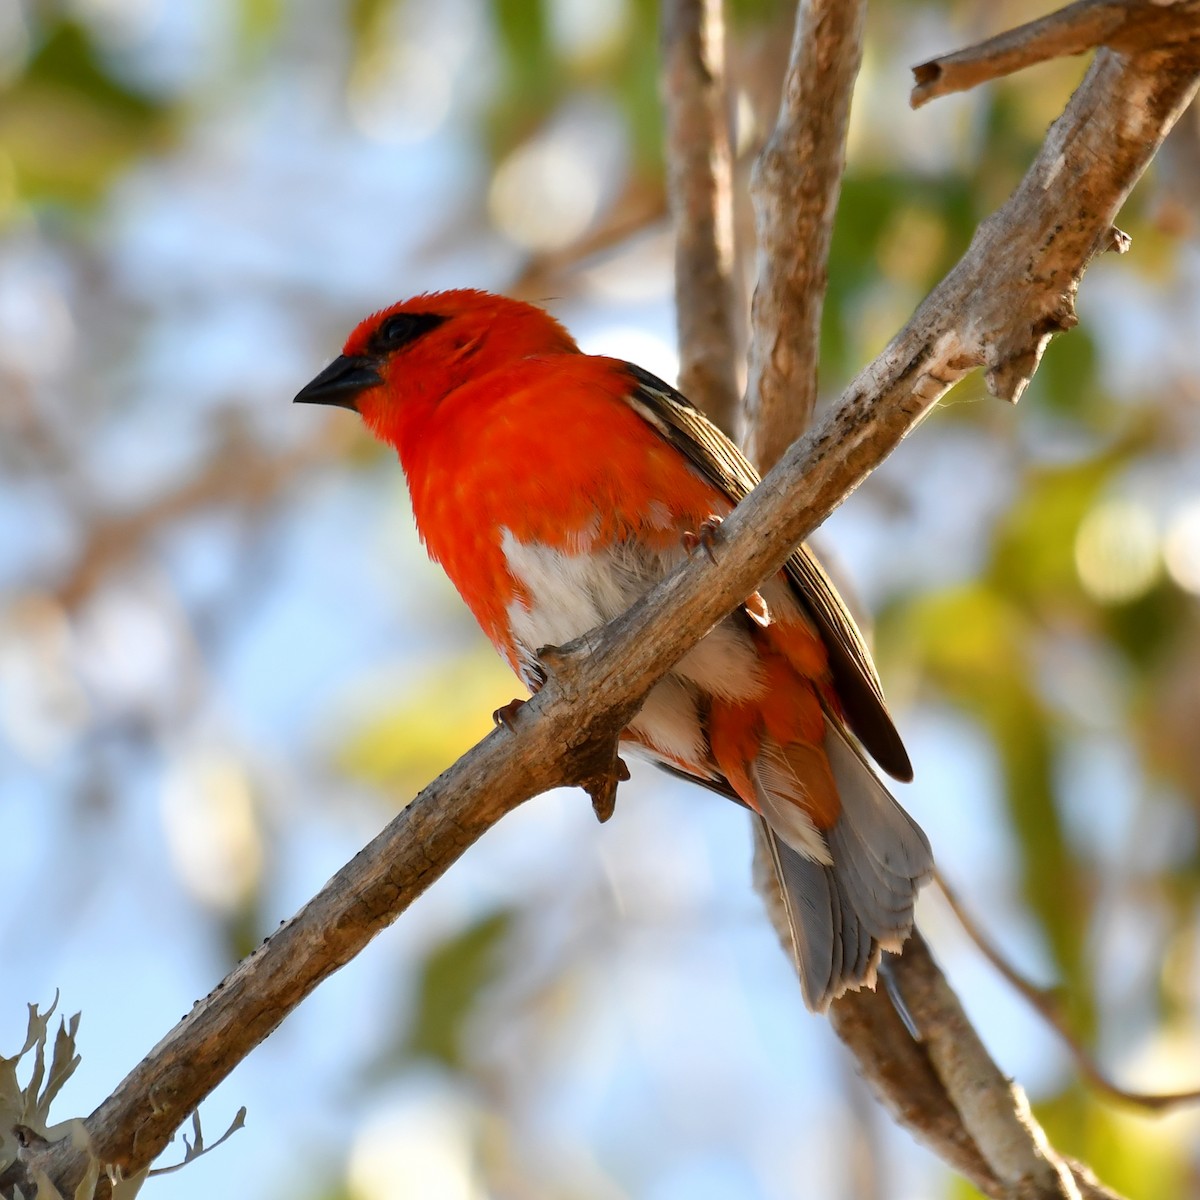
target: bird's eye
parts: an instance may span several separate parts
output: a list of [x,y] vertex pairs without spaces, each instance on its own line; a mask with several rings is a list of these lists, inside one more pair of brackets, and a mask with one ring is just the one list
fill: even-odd
[[392,352],[410,343],[445,321],[442,315],[426,313],[400,312],[392,315],[382,322],[372,339],[373,348],[379,352]]

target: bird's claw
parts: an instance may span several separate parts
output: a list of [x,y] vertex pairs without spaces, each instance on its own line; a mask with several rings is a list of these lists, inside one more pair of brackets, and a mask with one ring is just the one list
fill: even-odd
[[511,732],[515,729],[517,715],[527,702],[520,698],[515,698],[507,704],[502,706],[493,712],[493,720],[496,726],[505,728]]
[[584,786],[591,799],[594,812],[600,823],[605,823],[612,817],[615,811],[616,794],[619,783],[630,779],[629,770],[623,759],[614,754],[610,768],[602,774],[585,782]]
[[696,531],[685,531],[682,538],[683,545],[690,556],[698,548],[702,548],[711,562],[716,563],[714,547],[719,535],[721,518],[715,515],[707,518],[702,522]]

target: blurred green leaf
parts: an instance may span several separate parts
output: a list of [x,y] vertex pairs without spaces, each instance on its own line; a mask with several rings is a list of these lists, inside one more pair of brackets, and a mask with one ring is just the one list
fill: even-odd
[[1056,1098],[1035,1104],[1035,1112],[1052,1141],[1063,1153],[1087,1162],[1101,1180],[1129,1200],[1158,1200],[1195,1195],[1194,1184],[1185,1159],[1179,1155],[1178,1135],[1170,1126],[1188,1118],[1182,1114],[1174,1118],[1115,1109],[1080,1087],[1072,1087]]
[[1026,630],[1020,612],[1001,595],[979,583],[938,592],[932,592],[914,599],[903,616],[905,641],[921,654],[922,662],[931,679],[951,695],[967,696],[1012,684]]
[[544,125],[564,101],[585,92],[606,96],[622,112],[629,135],[631,154],[630,169],[636,174],[657,179],[661,172],[663,143],[661,105],[659,94],[658,0],[630,0],[619,37],[577,60],[570,60],[552,43],[547,0],[489,0],[502,66],[502,76],[484,117],[487,140],[494,157],[501,158]]
[[158,107],[150,98],[136,91],[114,74],[98,53],[89,33],[80,24],[65,20],[54,28],[28,62],[24,75],[24,83],[52,86],[76,93],[107,113],[134,119],[152,116]]
[[659,11],[657,0],[632,0],[631,7],[633,18],[616,62],[615,88],[618,102],[624,112],[631,139],[632,168],[642,174],[658,177],[662,169],[664,144],[659,79],[660,68],[658,23]]
[[348,774],[370,784],[408,794],[422,787],[494,728],[493,712],[525,691],[505,664],[489,650],[481,650],[448,662],[414,680],[403,697],[398,697],[394,706],[369,719],[348,738],[338,753],[339,766]]
[[551,45],[546,0],[490,0],[490,10],[502,76],[487,109],[486,127],[494,155],[499,158],[531,135],[550,115],[563,94],[565,82],[562,66]]
[[790,22],[795,11],[795,5],[789,0],[728,0],[727,7],[729,21],[734,28],[739,30],[756,25],[770,23],[786,18]]
[[1091,331],[1080,325],[1068,333],[1051,339],[1024,400],[1057,414],[1073,416],[1094,426],[1105,425],[1111,405],[1097,372],[1099,361]]
[[1016,502],[1002,518],[996,530],[990,577],[1000,587],[1024,600],[1052,606],[1069,601],[1077,606],[1083,597],[1075,565],[1075,540],[1081,521],[1120,463],[1120,455],[1111,451],[1064,466],[1037,469],[1027,474]]
[[148,150],[162,144],[169,129],[170,105],[135,89],[110,68],[82,26],[66,20],[51,29],[8,90],[0,107],[0,154],[8,156],[14,167],[18,194],[33,199],[53,199],[81,205],[91,203],[100,196],[115,176]]
[[1002,594],[980,583],[928,595],[914,601],[905,617],[907,641],[920,656],[925,677],[979,722],[992,738],[1001,766],[1005,798],[1019,856],[1023,896],[1046,932],[1053,955],[1070,989],[1074,1027],[1087,1034],[1091,1019],[1090,985],[1083,955],[1087,895],[1067,845],[1056,805],[1054,719],[1035,693],[1033,665],[1028,658],[1034,647],[1025,615]]
[[1057,806],[1054,774],[1056,753],[1051,717],[1029,688],[1018,682],[1013,687],[977,701],[1001,759],[1008,812],[1021,860],[1022,893],[1044,929],[1067,988],[1065,1006],[1072,1027],[1084,1036],[1091,1036],[1094,1014],[1085,948],[1090,892],[1067,844]]
[[1195,599],[1172,584],[1163,582],[1129,603],[1107,606],[1102,614],[1102,625],[1109,639],[1124,652],[1126,659],[1144,671],[1156,667],[1193,622]]
[[346,21],[355,64],[360,67],[376,48],[385,31],[388,17],[400,0],[346,0]]
[[543,79],[552,61],[546,0],[490,0],[494,24],[499,37],[499,44],[515,77],[520,81],[536,85]]
[[240,0],[239,11],[239,30],[241,42],[259,46],[278,30],[284,11],[283,0]]
[[985,1200],[983,1194],[972,1184],[961,1175],[951,1175],[948,1180],[946,1195],[948,1200]]
[[[979,216],[969,182],[961,176],[917,177],[886,171],[852,170],[845,177],[831,243],[827,291],[823,312],[821,358],[822,382],[827,388],[847,379],[881,347],[868,343],[862,319],[863,303],[883,287],[903,288],[903,295],[898,297],[906,314],[915,302],[935,284],[967,247]],[[881,259],[892,268],[891,277],[881,274]],[[915,229],[921,231],[920,245],[913,245]]]
[[511,910],[501,909],[473,923],[432,951],[421,966],[415,1012],[402,1048],[402,1059],[431,1058],[454,1070],[462,1069],[465,1061],[463,1044],[467,1025],[483,994],[501,972],[506,941],[513,926],[515,913]]
[[1066,334],[1053,338],[1045,351],[1039,368],[1023,400],[1026,405],[1035,405],[1063,416],[1073,416],[1096,426],[1106,414],[1110,406],[1097,374],[1098,359],[1092,335],[1085,327],[1080,326]]

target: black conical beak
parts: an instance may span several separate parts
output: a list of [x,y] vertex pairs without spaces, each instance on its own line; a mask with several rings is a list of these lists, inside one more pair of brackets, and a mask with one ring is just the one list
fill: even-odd
[[340,356],[325,368],[294,397],[294,403],[334,405],[357,411],[357,400],[360,393],[383,382],[376,359],[366,356]]

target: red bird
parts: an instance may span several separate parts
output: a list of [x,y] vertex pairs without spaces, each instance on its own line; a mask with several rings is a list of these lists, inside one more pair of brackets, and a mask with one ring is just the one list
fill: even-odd
[[[565,643],[618,616],[680,561],[701,532],[724,517],[757,483],[757,474],[734,445],[675,389],[632,364],[582,353],[565,328],[538,307],[479,291],[455,290],[405,300],[368,318],[355,329],[338,357],[295,397],[300,402],[338,405],[358,411],[373,434],[396,449],[408,482],[416,524],[431,558],[442,565],[487,636],[532,691],[541,683],[538,648]],[[783,889],[805,1000],[816,1011],[850,988],[873,985],[881,950],[897,950],[911,930],[916,893],[933,869],[928,840],[867,765],[860,744],[894,777],[910,780],[912,771],[860,633],[815,557],[802,545],[782,570],[678,662],[650,693],[622,739],[668,770],[741,802],[762,817]]]

